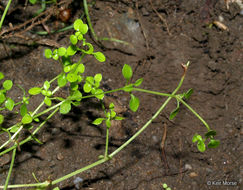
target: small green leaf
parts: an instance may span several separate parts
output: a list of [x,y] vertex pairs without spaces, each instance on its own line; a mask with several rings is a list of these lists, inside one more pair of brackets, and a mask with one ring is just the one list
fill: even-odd
[[116,116],[116,112],[112,110],[111,110],[110,114],[111,112],[111,118],[114,118]]
[[124,64],[122,71],[123,76],[126,80],[130,80],[132,76],[133,73],[132,70],[131,66],[127,64]]
[[122,120],[126,118],[118,116],[117,116],[113,119],[116,120]]
[[80,28],[83,24],[83,23],[81,19],[77,19],[76,21],[75,19],[74,25],[73,25],[75,30],[78,31],[80,30]]
[[77,68],[77,72],[82,73],[84,73],[85,69],[85,66],[83,64],[79,64]]
[[169,118],[170,120],[174,120],[173,119],[177,114],[179,111],[179,106],[171,112]]
[[2,124],[4,120],[4,117],[1,113],[0,115],[0,124]]
[[83,35],[87,33],[88,29],[88,25],[87,24],[83,24],[80,28],[80,31]]
[[21,105],[20,109],[20,113],[22,117],[27,114],[28,109],[27,111],[27,105],[25,103]]
[[195,134],[192,139],[193,144],[194,143],[198,141],[203,141],[202,137],[200,136],[202,135],[196,134]]
[[98,118],[96,119],[91,123],[95,125],[100,125],[101,124],[104,119],[105,121],[105,118]]
[[68,73],[67,75],[67,79],[69,82],[73,82],[77,81],[78,77],[77,74],[73,73]]
[[106,124],[107,128],[110,128],[111,127],[111,123],[110,119],[106,119]]
[[28,124],[32,122],[32,118],[29,114],[25,114],[23,118],[22,119],[22,123],[24,124]]
[[193,93],[193,89],[189,89],[184,95],[184,98],[188,100],[192,94]]
[[65,101],[65,102],[61,104],[60,108],[60,112],[61,114],[65,114],[69,113],[69,112],[71,109],[71,101]]
[[0,104],[2,104],[6,99],[6,98],[3,92],[1,90],[0,93]]
[[0,73],[0,80],[1,80],[5,77],[3,73],[1,71]]
[[34,4],[38,1],[36,0],[30,0],[28,1],[32,4]]
[[13,84],[11,80],[7,80],[3,82],[3,85],[4,89],[9,90],[12,88]]
[[91,84],[90,84],[86,82],[83,87],[84,92],[89,93],[90,92],[92,88]]
[[129,104],[130,109],[134,112],[136,112],[138,108],[140,103],[139,98],[135,97],[132,93],[131,96],[131,98]]
[[12,111],[14,107],[14,103],[15,104],[13,100],[11,98],[7,98],[7,100],[5,102],[5,107],[10,111]]
[[58,77],[58,86],[60,87],[64,87],[65,86],[67,82],[66,75],[64,73]]
[[15,125],[17,126],[13,126],[10,131],[12,133],[16,133],[18,131],[19,127],[19,125]]
[[208,144],[208,148],[215,148],[219,146],[220,142],[221,141],[217,140],[211,139],[209,143]]
[[110,103],[109,108],[110,109],[114,109],[115,106],[114,103]]
[[103,90],[99,89],[98,88],[95,92],[96,96],[94,96],[100,100],[101,100],[105,97],[104,96]]
[[52,102],[50,98],[46,97],[45,96],[44,102],[47,106],[51,106]]
[[70,100],[74,100],[79,101],[82,99],[82,94],[79,90],[75,90],[77,91],[74,91],[72,95],[70,96]]
[[33,136],[32,135],[32,139],[36,141],[37,143],[42,144],[43,144],[37,137]]
[[142,84],[143,80],[143,78],[141,78],[137,80],[134,84],[134,86],[138,87],[139,86]]
[[57,61],[59,57],[59,55],[58,54],[54,54],[52,57],[53,59]]
[[92,54],[94,55],[94,57],[100,62],[105,62],[106,60],[106,59],[105,55],[101,52],[96,52]]
[[70,38],[70,42],[74,45],[76,45],[78,41],[78,40],[77,36],[73,35],[71,35]]
[[66,48],[62,47],[61,46],[58,50],[58,55],[60,56],[64,56],[66,53]]
[[212,130],[208,131],[205,135],[206,138],[212,138],[216,135],[216,131]]
[[36,95],[40,93],[41,92],[41,88],[37,87],[32,87],[34,88],[29,89],[29,91],[28,91],[30,95]]
[[88,78],[87,76],[85,80],[87,80],[85,81],[92,85],[94,84],[94,78],[91,76],[88,76]]
[[63,56],[62,57],[62,64],[65,66],[72,64],[71,63],[70,57],[67,55]]
[[34,118],[33,120],[36,122],[40,122],[39,118]]
[[205,143],[203,141],[199,141],[198,140],[197,147],[200,152],[204,152],[206,149]]
[[51,49],[45,49],[45,57],[48,59],[52,58],[52,53]]
[[50,83],[47,81],[45,81],[43,86],[45,90],[48,90],[50,87]]
[[73,56],[77,51],[77,47],[73,45],[72,45],[68,47],[67,50],[67,55],[69,56]]
[[94,76],[94,80],[97,82],[100,82],[102,79],[102,74],[99,73]]
[[68,66],[64,66],[64,72],[66,73],[71,71],[71,65],[66,65]]

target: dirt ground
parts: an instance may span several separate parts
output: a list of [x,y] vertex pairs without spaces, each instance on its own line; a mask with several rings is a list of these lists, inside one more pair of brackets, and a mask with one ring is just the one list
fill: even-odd
[[[242,95],[243,65],[243,15],[239,5],[233,3],[227,8],[224,0],[204,0],[200,1],[190,0],[153,0],[151,5],[150,0],[107,0],[103,1],[88,1],[91,21],[98,36],[105,37],[114,37],[131,43],[132,47],[108,41],[103,42],[104,48],[95,44],[95,49],[103,52],[107,59],[105,63],[99,63],[89,56],[85,60],[87,76],[102,72],[103,78],[102,86],[104,90],[114,89],[123,85],[121,70],[124,64],[129,64],[134,70],[133,80],[143,77],[144,81],[141,88],[170,93],[176,88],[182,74],[181,63],[191,62],[188,72],[180,92],[193,88],[194,92],[188,103],[207,121],[213,130],[217,131],[216,139],[220,140],[220,146],[215,149],[207,149],[205,153],[200,153],[191,139],[195,133],[204,134],[206,129],[195,116],[183,107],[173,121],[168,120],[169,113],[176,105],[173,100],[158,118],[132,143],[110,161],[62,182],[57,185],[62,190],[76,189],[113,190],[156,190],[163,189],[161,184],[166,183],[174,190],[208,190],[238,190],[243,189],[242,182],[243,173],[242,162],[243,145],[242,140],[243,131],[242,124],[243,99]],[[32,171],[39,181],[53,180],[94,162],[103,154],[105,142],[105,129],[90,124],[100,114],[97,110],[97,100],[84,100],[82,105],[74,109],[68,114],[64,116],[57,114],[52,118],[38,135],[43,145],[31,142],[24,145],[18,153],[9,184],[35,183]],[[61,70],[60,66],[52,60],[45,59],[43,55],[44,50],[47,46],[37,44],[33,46],[24,44],[24,42],[14,43],[5,39],[1,40],[0,71],[27,90],[55,77]],[[110,151],[114,151],[148,121],[165,99],[157,96],[140,93],[134,93],[139,97],[141,105],[137,113],[132,113],[128,108],[129,95],[122,93],[117,93],[107,97],[116,102],[123,110],[121,114],[127,119],[118,124],[111,134]],[[21,0],[19,10],[15,10],[5,19],[5,27],[14,20],[16,25],[29,19],[33,7],[37,10],[41,5],[30,6],[23,12],[24,5]],[[69,35],[74,32],[71,30],[40,37],[43,39],[51,39],[66,47],[69,42]],[[11,153],[0,157],[0,184],[4,184],[10,163]],[[69,5],[73,11],[71,19],[66,25],[71,23],[83,14],[82,1],[74,1]],[[161,151],[161,144],[165,125],[167,129],[165,147],[166,161]],[[16,86],[10,94],[17,102],[23,94]],[[56,27],[55,17],[51,17],[45,24],[50,28],[59,27],[63,24],[58,22]],[[30,108],[34,109],[42,99],[38,97],[31,103]],[[218,21],[224,24],[227,28],[221,28],[217,24],[209,25],[214,21]],[[35,26],[32,31],[43,30],[43,26]],[[84,180],[79,184],[75,183],[78,177]],[[94,43],[89,34],[87,38],[89,42]],[[26,32],[30,36],[37,36],[37,34]],[[5,136],[0,136],[1,144]]]

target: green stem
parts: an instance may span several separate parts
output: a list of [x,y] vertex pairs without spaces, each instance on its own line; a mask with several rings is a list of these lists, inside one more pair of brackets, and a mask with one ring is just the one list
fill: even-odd
[[7,190],[9,181],[12,171],[14,163],[16,153],[16,149],[17,149],[16,147],[13,151],[12,155],[12,159],[10,165],[9,171],[5,182],[4,190]]
[[[35,135],[46,122],[60,109],[58,108],[56,108],[46,119],[46,120],[41,123],[34,131],[31,135],[22,141],[21,142],[20,141],[18,145],[20,146],[30,141],[31,139],[32,141],[32,136]],[[0,151],[0,156],[1,156],[14,149],[17,148],[17,145],[13,145],[13,146],[1,152]]]
[[89,27],[93,37],[94,37],[97,42],[98,40],[98,38],[95,32],[94,31],[94,30],[92,26],[89,14],[87,2],[86,0],[83,0],[84,9],[86,17],[88,24]]
[[108,153],[109,141],[109,129],[110,128],[106,127],[106,140],[105,153],[104,157],[107,158]]
[[69,174],[57,179],[51,182],[53,183],[50,184],[54,185],[69,178],[74,176],[87,170],[92,168],[105,162],[109,160],[108,158],[104,158],[104,159],[99,160],[89,165],[84,167]]
[[176,97],[176,99],[186,106],[200,121],[204,124],[208,131],[210,131],[211,130],[209,126],[205,120],[190,106],[182,99],[178,97]]
[[11,4],[11,1],[13,0],[9,0],[7,5],[1,18],[0,25],[0,31],[2,27],[2,25],[8,10]]
[[137,88],[133,88],[133,91],[145,92],[146,93],[158,95],[163,96],[172,97],[176,97],[174,95],[165,93],[158,92],[144,89]]

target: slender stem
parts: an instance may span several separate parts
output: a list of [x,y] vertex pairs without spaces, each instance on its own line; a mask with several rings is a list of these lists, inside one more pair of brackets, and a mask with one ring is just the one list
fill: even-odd
[[2,25],[8,10],[10,6],[12,0],[8,0],[8,3],[1,18],[0,25],[0,31],[2,27]]
[[106,127],[106,140],[105,153],[104,157],[107,158],[108,153],[109,141],[109,129],[110,128]]
[[12,159],[10,165],[9,171],[5,182],[4,190],[7,190],[9,181],[12,171],[14,163],[16,153],[16,149],[17,149],[16,147],[13,151],[12,155]]
[[200,121],[204,124],[208,131],[210,131],[211,130],[209,126],[205,120],[190,106],[182,99],[178,97],[176,97],[178,101],[179,101],[187,107]]
[[133,88],[133,91],[145,92],[146,93],[158,95],[163,96],[172,97],[176,97],[174,95],[165,93],[158,92],[144,89],[137,88]]
[[[128,140],[122,145],[108,156],[111,158],[118,153],[129,144],[140,134],[145,130],[152,121],[156,118],[169,102],[175,95],[180,88],[183,82],[185,77],[185,73],[184,73],[177,87],[173,92],[171,95],[173,95],[167,98],[167,99],[158,110],[148,122],[138,131]],[[188,61],[187,66],[189,66],[189,62]]]
[[[46,122],[60,109],[58,108],[56,108],[46,119],[45,121],[44,121],[36,128],[32,134],[33,135],[28,136],[27,138],[20,142],[19,143],[18,145],[20,146],[31,140],[32,140],[32,136],[35,135]],[[1,156],[14,149],[17,148],[17,145],[13,145],[13,146],[1,152],[0,151],[0,156]]]
[[105,158],[100,160],[99,160],[89,165],[84,167],[69,174],[57,179],[53,181],[52,180],[52,185],[54,185],[62,181],[74,176],[87,170],[92,168],[105,162],[110,159],[106,158]]
[[87,2],[86,0],[83,0],[84,9],[86,16],[87,21],[89,26],[89,28],[92,34],[96,41],[98,41],[98,38],[95,32],[94,31],[93,27],[92,26],[89,14]]

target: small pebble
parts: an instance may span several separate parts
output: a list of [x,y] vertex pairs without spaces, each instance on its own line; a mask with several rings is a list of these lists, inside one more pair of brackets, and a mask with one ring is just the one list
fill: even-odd
[[57,156],[57,160],[61,161],[62,160],[64,159],[64,155],[63,157],[62,153],[58,153]]
[[193,167],[189,164],[185,164],[185,169],[187,170],[191,170],[192,168]]
[[193,177],[197,177],[199,175],[197,173],[193,172],[192,172],[188,175],[193,178]]
[[76,177],[73,182],[74,184],[76,189],[80,189],[80,185],[83,181],[83,179],[79,177]]

